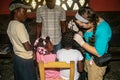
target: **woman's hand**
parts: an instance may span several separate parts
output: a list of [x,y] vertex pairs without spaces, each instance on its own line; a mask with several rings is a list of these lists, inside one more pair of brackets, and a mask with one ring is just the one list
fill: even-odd
[[79,46],[83,46],[83,45],[85,42],[82,37],[81,35],[77,34],[75,34],[73,39],[79,44],[81,45]]
[[72,31],[78,32],[79,30],[75,22],[74,23],[72,19],[68,24],[68,28],[74,30]]
[[77,33],[82,37],[83,37],[83,33],[84,32],[80,31]]

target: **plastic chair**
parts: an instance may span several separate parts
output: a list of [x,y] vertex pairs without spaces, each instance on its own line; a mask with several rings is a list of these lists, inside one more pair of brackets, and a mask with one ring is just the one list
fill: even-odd
[[58,62],[53,62],[45,63],[42,61],[41,60],[38,64],[39,72],[40,76],[39,74],[40,78],[40,80],[45,80],[45,75],[44,71],[45,73],[45,68],[64,68],[62,69],[67,68],[68,69],[69,67],[70,71],[70,78],[68,79],[73,80],[74,80],[74,64],[75,66],[74,61],[70,61],[70,63],[62,62],[60,62],[56,61]]

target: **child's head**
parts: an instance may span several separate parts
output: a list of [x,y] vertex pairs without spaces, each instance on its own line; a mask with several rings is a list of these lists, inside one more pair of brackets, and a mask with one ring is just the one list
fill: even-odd
[[51,42],[49,37],[45,37],[47,38],[40,38],[35,41],[35,45],[33,45],[37,48],[37,52],[38,51],[42,54],[49,54],[52,50],[53,52],[53,44]]
[[75,33],[71,31],[66,31],[68,32],[65,32],[62,38],[62,44],[64,48],[68,49],[73,48],[71,49],[76,49],[80,51],[84,51],[83,50],[79,44],[75,41],[74,40],[73,38]]
[[65,32],[62,38],[62,44],[64,48],[72,48],[73,46],[73,37],[74,33],[67,31],[69,32]]
[[50,37],[46,37],[46,48],[48,52],[54,51],[53,50],[53,45],[51,41],[50,42]]

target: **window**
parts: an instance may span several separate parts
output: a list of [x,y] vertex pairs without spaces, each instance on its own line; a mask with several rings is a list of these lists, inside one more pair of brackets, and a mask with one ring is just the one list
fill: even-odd
[[[58,5],[64,8],[66,11],[77,10],[82,6],[88,6],[88,0],[56,0],[56,5]],[[45,5],[45,0],[21,0],[24,2],[32,6],[33,8],[28,11],[31,12],[32,10],[32,12],[36,11],[37,8],[43,6],[41,5]]]

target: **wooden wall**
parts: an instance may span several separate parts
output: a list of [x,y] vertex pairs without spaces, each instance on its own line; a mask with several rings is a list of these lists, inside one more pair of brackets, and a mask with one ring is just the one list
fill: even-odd
[[120,0],[89,0],[89,6],[95,11],[100,11],[107,12],[105,11],[109,12],[108,11],[110,12],[114,12],[112,11],[116,12],[120,11]]

